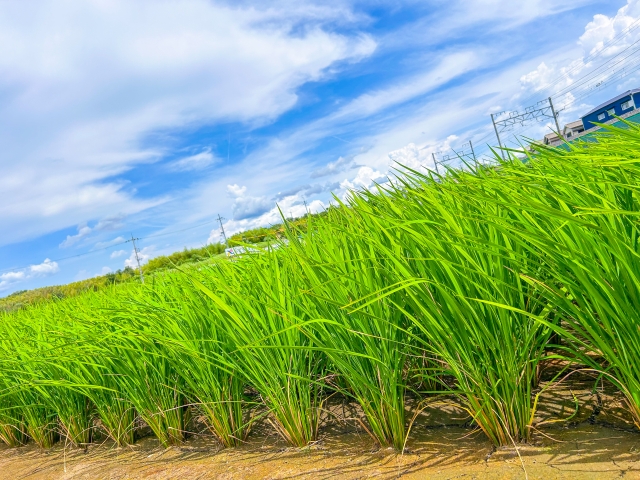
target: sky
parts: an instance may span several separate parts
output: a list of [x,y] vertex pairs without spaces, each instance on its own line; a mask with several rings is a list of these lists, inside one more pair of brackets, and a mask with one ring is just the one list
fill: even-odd
[[[551,96],[562,126],[619,93],[640,86],[640,0],[530,0],[524,3],[509,0],[335,1],[89,0],[0,1],[0,294],[85,279],[135,265],[131,236],[137,238],[142,261],[179,250],[221,241],[219,214],[227,234],[280,222],[280,215],[296,217],[320,211],[352,189],[365,189],[397,175],[399,164],[425,170],[470,152],[469,140],[479,161],[486,161],[497,144],[490,115],[521,111]],[[553,120],[545,118],[502,134],[505,145],[517,147],[524,138],[540,138],[554,128]]]

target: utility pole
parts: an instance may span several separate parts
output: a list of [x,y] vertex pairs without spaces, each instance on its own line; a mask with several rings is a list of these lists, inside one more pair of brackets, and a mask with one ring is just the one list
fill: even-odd
[[218,219],[220,226],[221,232],[225,242],[227,248],[229,248],[229,243],[226,236],[222,221],[224,220],[218,213]]
[[473,141],[469,140],[469,143],[473,159],[475,164],[477,165],[477,160],[473,147],[472,142]]
[[504,161],[504,152],[503,150],[501,140],[498,131],[495,121],[494,115],[492,112],[491,117],[492,121],[497,138],[498,142],[500,147],[501,155]]
[[552,101],[551,97],[548,97],[548,99],[552,114],[555,121],[556,129],[557,127],[558,137],[563,138],[558,121],[558,115],[555,110]]
[[436,153],[432,152],[432,156],[433,160],[436,170],[437,174],[439,175],[438,163],[436,159],[435,154]]
[[131,241],[133,244],[134,251],[139,271],[141,283],[144,283],[144,278],[142,268],[140,262],[139,256],[139,252],[138,250],[135,242],[136,238],[135,239],[131,233]]

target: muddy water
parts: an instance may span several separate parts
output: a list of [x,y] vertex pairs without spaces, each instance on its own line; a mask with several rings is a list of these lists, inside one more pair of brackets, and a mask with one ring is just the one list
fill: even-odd
[[153,437],[144,438],[131,448],[117,449],[107,442],[91,446],[85,451],[58,446],[44,452],[31,445],[15,449],[0,448],[0,479],[256,479],[362,479],[366,478],[443,479],[546,479],[589,479],[640,478],[640,435],[633,426],[619,396],[603,390],[594,394],[587,390],[556,389],[542,398],[537,420],[540,425],[530,445],[494,449],[481,433],[467,426],[468,419],[451,398],[425,409],[415,423],[404,454],[400,455],[391,450],[381,449],[355,424],[334,421],[325,423],[321,440],[304,450],[289,448],[265,429],[255,431],[245,446],[224,451],[211,437],[194,435],[181,446],[163,450]]

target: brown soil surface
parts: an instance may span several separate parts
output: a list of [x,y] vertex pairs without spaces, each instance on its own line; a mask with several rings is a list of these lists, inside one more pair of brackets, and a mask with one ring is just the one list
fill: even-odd
[[[482,433],[466,426],[469,420],[452,399],[439,400],[424,410],[414,424],[405,453],[401,455],[387,449],[379,449],[357,424],[333,421],[324,424],[321,441],[305,449],[289,448],[265,429],[256,429],[244,447],[224,450],[210,437],[194,435],[180,447],[163,449],[153,437],[144,438],[131,448],[118,449],[107,443],[90,446],[86,451],[66,448],[60,444],[48,451],[40,451],[33,445],[12,449],[0,447],[0,479],[182,479],[362,479],[366,478],[453,479],[588,479],[640,478],[640,435],[632,424],[619,395],[601,388],[595,395],[583,385],[578,391],[574,382],[571,389],[563,387],[541,395],[538,417],[539,426],[530,445],[494,449]],[[356,409],[348,405],[344,417],[352,417]],[[335,414],[345,406],[334,405]]]

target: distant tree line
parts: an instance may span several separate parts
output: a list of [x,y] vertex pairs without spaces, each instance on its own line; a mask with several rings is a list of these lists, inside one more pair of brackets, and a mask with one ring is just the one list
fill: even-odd
[[[139,271],[128,266],[123,269],[88,279],[63,285],[16,291],[0,299],[0,312],[11,312],[31,304],[74,296],[90,290],[96,291],[104,287],[139,280]],[[192,264],[217,258],[225,258],[224,254],[226,245],[221,243],[214,243],[199,248],[187,249],[175,252],[169,255],[155,257],[142,267],[146,277],[181,265]],[[259,244],[275,240],[281,237],[284,232],[285,224],[281,223],[267,227],[261,227],[240,232],[228,238],[230,247],[246,244]],[[306,230],[307,222],[307,216],[288,220],[289,224],[302,231]]]

